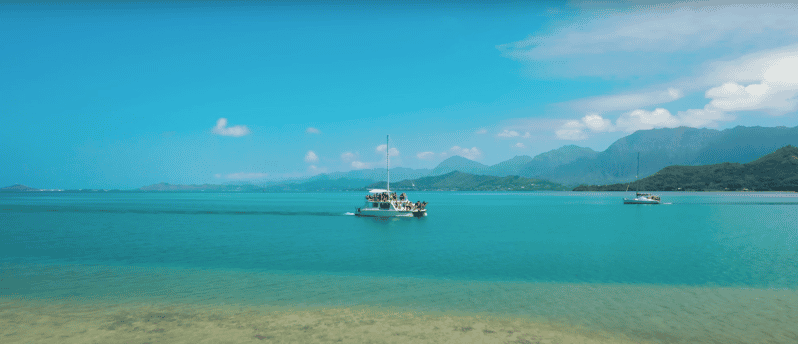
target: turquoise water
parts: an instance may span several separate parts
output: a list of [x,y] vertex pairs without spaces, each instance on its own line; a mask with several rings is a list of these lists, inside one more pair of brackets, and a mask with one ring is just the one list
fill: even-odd
[[362,193],[268,194],[133,193],[129,194],[0,194],[0,296],[37,298],[72,297],[293,306],[382,306],[414,310],[512,315],[622,333],[629,337],[664,342],[794,342],[798,335],[792,328],[798,318],[798,193],[662,193],[663,205],[622,205],[623,193],[417,193],[410,193],[411,199],[430,202],[428,218],[374,219],[346,215],[364,202]]

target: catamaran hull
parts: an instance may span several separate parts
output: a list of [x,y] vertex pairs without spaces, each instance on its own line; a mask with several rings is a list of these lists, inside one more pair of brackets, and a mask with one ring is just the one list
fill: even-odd
[[646,200],[624,199],[624,204],[660,204],[660,201],[652,200]]
[[426,216],[426,210],[416,211],[405,211],[383,210],[373,210],[363,209],[360,211],[355,213],[356,216],[369,217],[422,217]]

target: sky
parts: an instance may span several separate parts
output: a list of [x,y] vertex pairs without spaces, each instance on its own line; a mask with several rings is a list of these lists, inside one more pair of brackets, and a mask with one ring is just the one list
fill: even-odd
[[0,187],[18,183],[39,188],[133,188],[161,182],[176,184],[240,183],[305,177],[321,173],[383,167],[386,135],[390,135],[391,167],[430,168],[455,154],[489,165],[520,155],[531,156],[571,144],[603,151],[614,141],[637,130],[683,126],[722,129],[738,126],[797,126],[798,117],[798,5],[788,3],[692,2],[627,2],[617,5],[598,2],[481,3],[474,1],[445,3],[333,2],[0,2]]

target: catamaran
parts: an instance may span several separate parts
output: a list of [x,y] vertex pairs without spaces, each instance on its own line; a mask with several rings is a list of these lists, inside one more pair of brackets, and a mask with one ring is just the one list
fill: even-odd
[[389,167],[390,163],[389,148],[389,135],[386,138],[386,158],[387,180],[387,189],[371,189],[365,199],[365,203],[363,207],[357,209],[355,215],[359,216],[378,217],[423,217],[427,215],[426,208],[427,202],[411,202],[404,192],[397,196],[396,192],[390,192],[390,172]]
[[[636,183],[636,198],[624,198],[624,204],[660,204],[660,197],[658,196],[646,193],[639,193],[639,183]],[[639,176],[639,172],[640,156],[638,151],[636,179],[634,181],[638,181]],[[628,193],[629,186],[628,184],[627,189]]]

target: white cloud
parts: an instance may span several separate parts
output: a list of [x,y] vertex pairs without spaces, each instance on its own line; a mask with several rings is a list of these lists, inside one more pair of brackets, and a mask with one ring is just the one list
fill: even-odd
[[587,131],[598,132],[608,132],[615,131],[615,128],[609,119],[605,119],[601,115],[595,114],[589,114],[578,120],[570,120],[561,125],[555,132],[556,135],[559,139],[580,141],[588,138]]
[[477,147],[473,147],[470,149],[466,148],[462,148],[458,146],[453,146],[450,150],[451,155],[458,155],[466,158],[472,160],[478,160],[482,157],[482,153]]
[[313,134],[320,134],[320,130],[316,128],[312,127],[309,127],[306,129],[306,133]]
[[668,87],[662,90],[595,97],[566,102],[561,104],[571,108],[577,111],[588,111],[598,113],[604,113],[612,111],[637,109],[643,107],[671,102],[684,97],[683,91],[674,87]]
[[[561,127],[564,121],[560,119],[542,118],[516,118],[502,121],[503,126],[507,128],[506,131],[515,131],[519,133],[522,131],[534,133],[538,135],[543,134],[548,134]],[[524,137],[527,137],[526,133]]]
[[565,140],[570,140],[577,141],[584,140],[588,138],[587,134],[585,132],[586,125],[580,121],[575,120],[571,120],[563,124],[561,128],[555,131],[556,136],[560,139]]
[[348,151],[341,154],[341,160],[344,162],[351,162],[357,160],[358,157],[357,154]]
[[639,109],[622,114],[613,125],[610,120],[595,114],[588,115],[579,120],[569,120],[556,131],[557,138],[564,140],[572,140],[576,141],[585,140],[589,137],[588,133],[621,131],[632,132],[639,130],[646,130],[658,128],[672,128],[681,126],[698,127],[716,127],[720,121],[729,121],[735,119],[731,115],[708,104],[704,109],[693,109],[678,112],[675,117],[667,109],[659,108],[652,111]]
[[[521,40],[496,46],[504,57],[527,63],[527,72],[536,76],[592,76],[613,77],[624,76],[637,77],[657,75],[681,75],[692,70],[708,56],[726,56],[795,43],[798,36],[798,27],[794,23],[798,13],[798,5],[786,3],[745,3],[731,4],[727,1],[683,1],[667,3],[649,4],[633,1],[618,5],[598,2],[586,2],[564,20],[549,29]],[[659,101],[638,104],[617,110],[627,110],[664,103]],[[574,6],[561,6],[564,11],[573,10]],[[579,111],[603,111],[596,109],[580,109]]]
[[630,10],[583,11],[587,16],[574,21],[568,26],[557,28],[547,35],[531,36],[523,40],[498,46],[505,56],[520,60],[547,59],[570,55],[592,55],[613,52],[670,52],[696,49],[722,43],[755,42],[763,37],[773,39],[774,32],[794,37],[798,32],[793,20],[798,13],[794,4],[725,4],[721,2],[719,6],[707,6],[713,3],[682,2],[669,4],[637,5]]
[[481,128],[477,130],[474,132],[477,134],[485,134],[487,133],[487,129],[483,128]]
[[518,131],[504,129],[501,133],[497,134],[498,137],[509,138],[517,137],[521,135],[517,132]]
[[691,109],[684,111],[679,111],[677,115],[682,124],[682,125],[696,128],[709,127],[717,127],[720,121],[730,121],[735,119],[735,117],[729,114],[714,108],[708,105],[701,109]]
[[531,136],[530,132],[526,132],[522,135],[517,131],[504,129],[501,133],[497,134],[498,137],[507,138],[521,137],[526,138],[530,138]]
[[702,77],[697,79],[707,85],[715,85],[730,81],[741,83],[749,83],[769,79],[777,83],[787,82],[789,84],[795,83],[795,59],[798,54],[798,44],[791,44],[779,48],[762,50],[742,56],[733,60],[711,62]]
[[359,161],[352,161],[351,163],[351,167],[355,169],[366,169],[371,167],[371,165],[372,164]]
[[657,128],[672,128],[680,126],[680,121],[667,110],[662,108],[657,108],[656,110],[650,111],[639,109],[621,115],[616,121],[616,126],[619,130],[623,130],[629,132],[633,132],[639,130],[645,130]]
[[305,156],[304,159],[305,162],[309,163],[313,163],[318,162],[319,159],[315,152],[311,151],[308,151]]
[[427,151],[429,152],[420,152],[416,154],[417,158],[423,160],[430,160],[434,158],[435,157],[435,153],[433,152]]
[[246,126],[240,125],[229,127],[227,127],[227,118],[218,118],[216,126],[212,130],[213,133],[218,135],[227,136],[239,137],[247,135],[251,132]]
[[588,114],[582,118],[582,122],[586,127],[592,131],[597,132],[605,132],[612,131],[613,129],[611,121],[597,114]]
[[[384,145],[380,145],[375,148],[375,152],[379,153],[383,153],[386,151],[387,145],[383,144]],[[390,148],[389,156],[398,156],[400,155],[399,151],[395,148]]]
[[513,147],[522,149],[527,147],[523,144],[524,143],[519,142],[513,145]]
[[[779,51],[763,56],[754,55],[747,59],[738,60],[738,68],[733,68],[727,63],[719,74],[724,74],[729,79],[720,86],[709,89],[706,93],[706,97],[712,99],[710,105],[717,109],[730,112],[738,111],[762,110],[777,115],[786,113],[798,109],[798,48],[794,47],[786,51]],[[746,81],[751,82],[746,86],[739,83]],[[714,78],[723,77],[716,74]]]
[[[236,180],[243,180],[262,179],[267,177],[269,175],[266,173],[253,173],[242,172],[238,173],[234,173],[228,174],[224,176],[225,179]],[[219,174],[215,174],[216,178],[220,178],[222,176]]]

